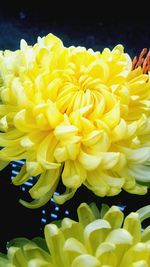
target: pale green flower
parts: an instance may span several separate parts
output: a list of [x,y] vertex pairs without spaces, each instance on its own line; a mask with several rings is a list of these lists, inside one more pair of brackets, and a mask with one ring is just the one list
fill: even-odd
[[118,207],[114,206],[107,210],[104,205],[100,213],[95,205],[89,206],[83,202],[78,209],[78,214],[79,222],[66,218],[63,219],[60,227],[53,223],[46,225],[45,230],[45,241],[41,239],[35,239],[31,241],[24,239],[17,239],[11,243],[8,249],[7,260],[2,257],[0,259],[0,266],[3,267],[146,267],[150,266],[150,226],[143,231],[142,232],[141,221],[149,216],[150,206],[145,207],[136,212],[131,212],[124,220],[124,214]]

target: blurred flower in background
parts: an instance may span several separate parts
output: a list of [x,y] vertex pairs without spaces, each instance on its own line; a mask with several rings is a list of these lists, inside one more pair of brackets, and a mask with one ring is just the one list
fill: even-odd
[[135,62],[132,70],[132,61],[128,54],[124,53],[123,46],[117,45],[112,51],[106,48],[101,53],[82,47],[64,47],[60,39],[49,33],[46,37],[40,38],[34,46],[29,45],[22,39],[20,49],[13,52],[6,50],[0,54],[0,76],[1,80],[0,93],[0,139],[1,150],[0,155],[0,170],[11,162],[24,159],[24,164],[20,172],[13,180],[14,185],[21,185],[31,177],[35,177],[35,185],[28,191],[34,200],[30,204],[21,199],[22,204],[30,208],[37,208],[45,204],[54,193],[61,178],[66,188],[65,194],[59,195],[54,195],[54,200],[60,205],[73,196],[78,188],[83,184],[98,196],[110,196],[117,195],[123,189],[132,194],[146,194],[150,179],[149,169],[150,161],[150,144],[149,140],[150,128],[150,86],[148,69]]
[[148,267],[150,263],[150,243],[149,239],[150,233],[150,228],[148,227],[142,231],[141,222],[149,216],[150,205],[142,208],[136,212],[132,212],[124,218],[124,214],[118,207],[114,206],[110,208],[106,205],[102,206],[101,213],[93,202],[89,207],[86,203],[82,203],[78,208],[78,214],[79,222],[75,221],[68,218],[46,225],[45,230],[45,239],[39,238],[34,238],[31,242],[25,238],[18,238],[9,242],[7,256],[0,254],[0,264],[4,267],[49,267],[94,267],[107,266],[114,267],[118,266],[123,267]]

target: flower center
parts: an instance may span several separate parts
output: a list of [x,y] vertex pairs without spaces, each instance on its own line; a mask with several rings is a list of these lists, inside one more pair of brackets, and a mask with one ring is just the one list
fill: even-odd
[[68,69],[66,73],[66,70],[63,75],[63,82],[61,87],[60,85],[59,91],[57,95],[56,102],[57,106],[62,113],[66,113],[69,114],[73,111],[82,108],[86,106],[91,105],[94,107],[96,105],[100,102],[102,98],[101,89],[106,89],[107,86],[102,83],[100,78],[94,77],[91,76],[88,71],[84,70],[77,71],[72,69]]

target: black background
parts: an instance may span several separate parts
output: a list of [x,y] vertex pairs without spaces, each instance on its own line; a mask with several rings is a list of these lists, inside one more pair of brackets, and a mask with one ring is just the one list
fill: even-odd
[[[85,46],[87,48],[92,48],[95,50],[101,50],[106,47],[112,48],[119,43],[123,44],[126,52],[130,54],[132,58],[139,53],[143,47],[149,48],[150,44],[150,20],[146,13],[147,7],[145,10],[128,12],[129,11],[113,13],[107,1],[104,8],[98,6],[94,3],[86,4],[83,8],[76,2],[70,2],[64,11],[61,7],[64,7],[64,2],[56,2],[54,8],[50,1],[42,1],[38,3],[35,1],[16,2],[2,1],[0,9],[0,50],[8,49],[12,50],[16,50],[19,46],[20,39],[24,38],[29,44],[34,44],[38,36],[44,36],[50,32],[61,38],[66,46],[75,45]],[[41,215],[42,209],[34,210],[29,210],[21,206],[18,202],[19,198],[23,197],[23,193],[18,186],[16,187],[11,184],[11,166],[10,166],[0,173],[0,251],[4,251],[7,241],[18,236],[24,236],[30,238],[43,234],[43,227],[41,223]],[[150,203],[150,196],[149,192],[146,196],[141,196],[131,195],[124,192],[117,196],[106,198],[98,198],[83,187],[79,189],[74,198],[65,204],[60,208],[59,217],[62,218],[66,209],[70,212],[69,216],[76,219],[76,209],[79,204],[84,201],[88,203],[95,201],[100,206],[101,203],[113,204],[126,206],[125,212],[127,213],[132,210],[136,210],[141,207]],[[53,209],[49,202],[45,207],[47,219],[50,221],[50,214]],[[122,5],[121,10],[124,10]]]

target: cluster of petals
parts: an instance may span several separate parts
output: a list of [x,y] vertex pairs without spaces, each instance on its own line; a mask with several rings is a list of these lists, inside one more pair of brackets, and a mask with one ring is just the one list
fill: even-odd
[[145,74],[140,66],[132,71],[132,61],[128,54],[124,53],[123,46],[118,45],[112,50],[106,48],[101,52],[95,52],[91,49],[87,49],[83,47],[65,47],[59,38],[49,33],[46,37],[40,38],[34,46],[29,45],[22,39],[20,49],[13,51],[5,51],[0,53],[0,132],[0,170],[11,162],[24,159],[24,164],[20,172],[13,180],[14,185],[21,185],[31,177],[35,177],[36,182],[29,192],[33,200],[30,204],[22,200],[25,206],[36,208],[46,203],[54,193],[61,179],[66,188],[65,194],[53,197],[60,205],[73,196],[77,189],[83,184],[98,196],[110,196],[117,195],[123,189],[132,194],[146,194],[150,179],[150,89],[149,74]]
[[0,256],[0,264],[4,267],[128,267],[150,267],[150,229],[149,225],[145,230],[142,230],[141,223],[143,219],[148,217],[150,207],[148,206],[142,208],[136,212],[132,212],[124,218],[124,214],[118,207],[114,206],[107,209],[104,205],[100,213],[96,205],[92,203],[91,207],[84,203],[82,203],[78,209],[78,215],[79,221],[75,221],[68,218],[64,218],[59,226],[53,223],[51,223],[45,226],[45,239],[40,239],[36,238],[31,241],[24,239],[17,239],[12,242],[8,249],[7,257]]

